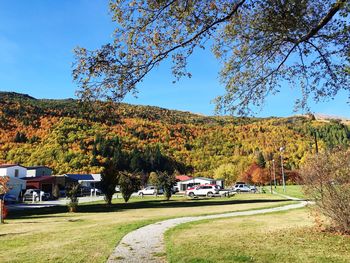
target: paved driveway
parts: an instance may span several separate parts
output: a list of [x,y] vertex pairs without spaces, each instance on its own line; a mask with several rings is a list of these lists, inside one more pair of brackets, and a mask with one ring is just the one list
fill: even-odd
[[[60,198],[62,199],[46,201],[31,203],[23,203],[6,205],[9,211],[18,210],[31,209],[47,207],[58,206],[64,206],[68,203],[68,199],[64,198]],[[104,196],[100,196],[92,197],[89,196],[85,197],[80,197],[79,199],[79,203],[84,203],[97,201],[104,200]]]

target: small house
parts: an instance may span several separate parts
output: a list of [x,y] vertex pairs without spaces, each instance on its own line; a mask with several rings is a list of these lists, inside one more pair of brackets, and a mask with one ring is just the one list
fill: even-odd
[[27,173],[26,177],[32,177],[47,176],[51,176],[52,174],[52,169],[46,166],[29,166],[31,167],[27,167]]
[[15,164],[3,164],[1,165],[0,166],[0,176],[7,176],[13,178],[21,178],[26,176],[27,172],[27,168],[21,165]]
[[0,165],[0,176],[8,176],[9,178],[9,182],[8,180],[7,186],[10,190],[5,194],[10,195],[11,195],[18,201],[22,196],[23,191],[26,189],[26,181],[19,178],[26,175],[26,168],[20,165],[14,164],[2,164],[4,165]]

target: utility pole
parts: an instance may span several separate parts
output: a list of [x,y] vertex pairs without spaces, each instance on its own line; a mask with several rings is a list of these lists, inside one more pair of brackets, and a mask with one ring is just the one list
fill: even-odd
[[281,156],[280,154],[281,158],[281,166],[282,178],[283,188],[283,192],[286,192],[285,179],[284,171],[283,162],[283,157],[284,147],[281,147],[280,150]]
[[269,177],[270,181],[269,179],[270,183],[270,193],[272,194],[273,193],[272,184],[271,168],[271,163],[269,161]]
[[273,168],[274,182],[274,187],[276,190],[276,177],[275,164],[275,160],[274,159],[272,160]]
[[316,154],[318,154],[318,147],[317,134],[315,130],[314,132],[314,138],[316,150]]

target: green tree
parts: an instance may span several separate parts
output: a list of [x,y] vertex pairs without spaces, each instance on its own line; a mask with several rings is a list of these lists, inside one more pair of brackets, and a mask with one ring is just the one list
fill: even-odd
[[214,178],[217,179],[224,179],[226,185],[230,185],[234,184],[237,180],[240,171],[238,171],[237,166],[231,163],[226,163],[228,164],[223,164],[214,170]]
[[134,149],[131,154],[130,161],[130,170],[134,172],[139,172],[144,170],[144,161],[143,159],[140,151],[136,149]]
[[348,0],[293,0],[289,1],[271,0],[243,0],[229,1],[225,0],[203,1],[199,0],[159,1],[111,0],[110,7],[113,19],[117,24],[112,43],[105,44],[99,49],[92,51],[82,48],[75,48],[76,61],[73,71],[73,77],[80,87],[79,93],[81,97],[91,99],[101,97],[119,101],[125,97],[128,92],[133,91],[149,72],[170,57],[173,62],[172,71],[176,80],[185,76],[191,76],[186,67],[189,58],[196,49],[206,47],[208,42],[213,43],[212,51],[222,64],[220,78],[226,88],[226,95],[217,98],[218,109],[243,114],[249,113],[249,105],[261,106],[267,94],[278,92],[286,82],[301,87],[303,96],[296,102],[298,107],[306,107],[307,98],[311,95],[317,100],[335,96],[340,89],[349,90],[349,76],[348,72],[350,59],[348,41],[350,32],[348,20],[350,4]]
[[260,168],[265,168],[266,166],[266,161],[262,152],[259,152],[257,158],[257,163]]
[[125,202],[128,202],[132,194],[140,188],[141,182],[139,175],[130,173],[125,171],[120,173],[120,177],[119,181],[120,189],[122,195]]
[[157,172],[157,176],[156,185],[158,189],[163,189],[164,193],[165,196],[167,200],[170,200],[171,196],[172,196],[173,188],[176,184],[177,181],[176,178],[175,174],[171,174],[165,171],[166,172]]
[[112,205],[112,199],[115,192],[115,189],[118,184],[119,176],[119,172],[117,168],[117,164],[113,161],[106,161],[108,162],[104,165],[104,169],[101,175],[101,189],[105,196],[105,200],[108,205]]

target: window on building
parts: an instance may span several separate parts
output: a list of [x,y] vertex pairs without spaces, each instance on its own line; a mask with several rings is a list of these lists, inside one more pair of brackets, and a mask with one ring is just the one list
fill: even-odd
[[19,170],[17,169],[15,169],[15,177],[18,177],[19,175]]

